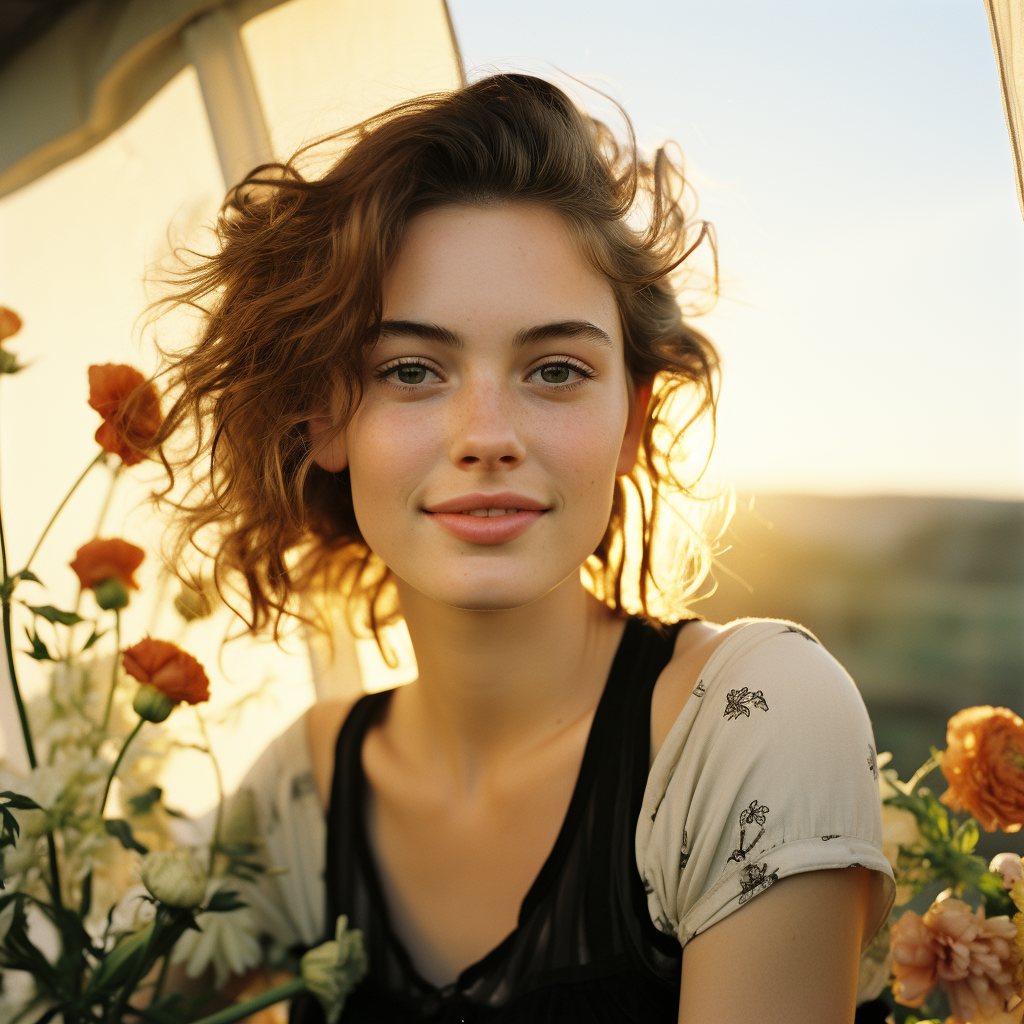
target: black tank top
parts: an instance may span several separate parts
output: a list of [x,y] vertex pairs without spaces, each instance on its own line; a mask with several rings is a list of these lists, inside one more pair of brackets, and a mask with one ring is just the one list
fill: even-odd
[[[398,1024],[427,1021],[449,1024],[529,1024],[591,1022],[654,1024],[677,1021],[682,948],[674,936],[662,934],[650,920],[644,887],[635,862],[635,832],[648,773],[651,695],[658,676],[669,661],[680,624],[660,630],[638,619],[628,620],[594,716],[574,792],[555,845],[522,903],[516,929],[485,957],[462,972],[454,983],[439,989],[419,975],[392,928],[365,827],[367,785],[361,761],[363,738],[389,701],[390,691],[366,695],[353,707],[338,737],[327,832],[327,921],[333,924],[339,914],[348,914],[349,925],[363,931],[370,973],[348,999],[340,1024]],[[311,1024],[323,1014],[309,998],[294,1003],[291,1020]]]

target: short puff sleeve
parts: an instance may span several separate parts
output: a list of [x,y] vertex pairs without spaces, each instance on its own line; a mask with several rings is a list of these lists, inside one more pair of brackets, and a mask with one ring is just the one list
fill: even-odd
[[810,633],[788,622],[755,620],[743,624],[716,649],[659,752],[649,775],[636,834],[636,861],[645,883],[650,917],[663,932],[676,935],[682,945],[788,875],[814,870],[863,866],[877,873],[866,944],[888,916],[895,890],[891,867],[882,853],[878,769],[871,725],[863,702],[851,678]]

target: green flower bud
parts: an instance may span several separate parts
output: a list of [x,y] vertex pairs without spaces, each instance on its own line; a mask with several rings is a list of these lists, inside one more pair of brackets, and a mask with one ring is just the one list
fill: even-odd
[[180,616],[187,622],[208,617],[213,612],[212,603],[206,595],[192,588],[183,586],[173,602],[174,607]]
[[307,952],[301,959],[301,974],[308,988],[322,1004],[328,1024],[337,1024],[348,996],[366,974],[368,967],[361,931],[347,929],[347,916],[343,915],[337,919],[335,940],[327,942]]
[[171,850],[151,852],[144,857],[141,864],[141,877],[143,883],[154,898],[167,906],[188,909],[195,908],[204,902],[207,888],[207,875],[201,863],[190,850],[177,848]]
[[14,354],[4,349],[0,348],[0,374],[13,374],[19,372],[23,367],[18,363],[17,358]]
[[111,577],[97,584],[94,588],[94,593],[97,603],[101,609],[108,610],[122,609],[129,604],[129,593],[125,585],[117,577]]
[[152,723],[159,723],[164,721],[170,714],[174,706],[167,696],[154,687],[148,684],[143,684],[139,689],[133,701],[133,708],[140,717]]

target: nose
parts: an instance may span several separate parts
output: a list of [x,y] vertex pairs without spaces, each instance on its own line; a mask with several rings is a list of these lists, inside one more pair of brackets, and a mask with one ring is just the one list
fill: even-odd
[[453,463],[460,469],[475,469],[489,471],[514,468],[522,463],[526,454],[514,400],[507,388],[497,381],[478,378],[466,381],[453,405],[450,426],[451,435],[450,450]]

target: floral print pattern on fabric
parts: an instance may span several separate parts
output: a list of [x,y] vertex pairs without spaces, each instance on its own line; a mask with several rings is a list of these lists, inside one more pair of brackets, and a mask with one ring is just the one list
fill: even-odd
[[778,880],[778,869],[769,873],[768,866],[763,864],[751,864],[745,866],[742,872],[740,882],[741,892],[737,904],[742,905],[754,896],[763,891]]
[[727,860],[739,862],[746,859],[747,855],[755,848],[766,832],[763,826],[748,846],[744,846],[747,828],[755,824],[764,826],[770,809],[766,806],[759,806],[757,799],[751,801],[750,805],[742,810],[739,817],[740,832],[738,849],[734,849]]
[[750,692],[746,686],[741,689],[733,690],[728,692],[724,717],[733,720],[741,716],[750,717],[750,705],[767,712],[769,707],[761,690]]
[[810,634],[786,622],[753,619],[730,633],[713,654],[700,676],[701,696],[694,691],[658,753],[650,772],[636,831],[636,857],[641,876],[649,880],[648,909],[652,922],[669,921],[682,945],[757,896],[781,878],[800,872],[863,865],[876,873],[878,918],[870,924],[871,934],[885,921],[895,890],[891,867],[881,852],[881,812],[877,785],[865,755],[875,750],[870,722],[856,687],[841,667]]

